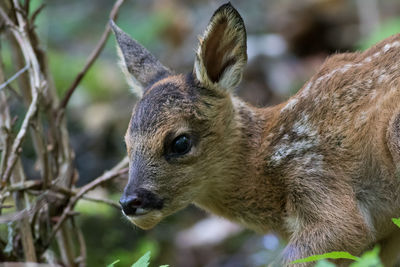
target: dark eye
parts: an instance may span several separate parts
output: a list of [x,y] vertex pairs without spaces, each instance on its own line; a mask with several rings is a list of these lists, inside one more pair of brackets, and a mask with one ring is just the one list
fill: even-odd
[[192,145],[191,140],[187,135],[180,135],[173,140],[171,150],[172,154],[183,155],[189,152],[191,148]]

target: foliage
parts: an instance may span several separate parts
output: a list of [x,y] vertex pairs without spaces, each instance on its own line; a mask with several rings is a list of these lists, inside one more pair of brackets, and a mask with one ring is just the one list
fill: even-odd
[[325,261],[327,259],[344,259],[355,260],[349,267],[383,267],[379,257],[379,252],[380,250],[378,245],[374,249],[366,252],[360,257],[354,256],[347,252],[332,252],[319,255],[316,255],[301,259],[296,260],[290,263],[292,264],[309,262],[318,261],[321,261],[316,264],[317,267],[329,267],[336,266],[335,264]]
[[[131,267],[148,267],[150,263],[150,256],[151,252],[149,251],[147,252],[133,264],[132,263]],[[107,266],[108,267],[115,267],[115,264],[119,262],[121,260],[117,260]],[[159,267],[167,267],[170,265],[162,265]]]
[[109,267],[114,267],[116,263],[120,262],[120,260],[115,260],[115,261],[108,265],[106,266]]
[[134,263],[131,267],[148,267],[150,259],[150,251],[148,251],[148,252],[144,254],[140,259],[139,257],[139,260]]
[[400,228],[400,218],[392,218],[392,222]]
[[380,260],[379,255],[380,248],[377,246],[372,250],[368,251],[363,254],[362,256],[358,261],[351,264],[350,267],[383,267],[383,265]]
[[359,258],[354,256],[347,252],[330,252],[328,253],[327,253],[319,255],[315,255],[305,258],[296,260],[292,262],[293,264],[296,263],[302,263],[316,261],[324,259],[344,259],[359,260]]
[[337,266],[335,264],[330,262],[326,260],[320,260],[320,262],[319,260],[315,266],[316,267],[333,267]]

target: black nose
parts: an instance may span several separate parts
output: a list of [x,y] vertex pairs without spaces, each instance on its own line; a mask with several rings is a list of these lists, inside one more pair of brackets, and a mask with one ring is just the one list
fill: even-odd
[[[126,190],[119,201],[123,211],[127,215],[139,215],[144,212],[149,211],[153,209],[162,209],[163,205],[163,200],[159,197],[153,193],[147,190],[139,188],[139,189],[135,190],[131,193]],[[140,207],[140,212],[137,212]]]
[[141,208],[141,207],[143,203],[140,197],[136,194],[125,196],[125,194],[124,194],[119,201],[122,208],[122,209],[126,215],[134,215],[136,212],[137,208]]

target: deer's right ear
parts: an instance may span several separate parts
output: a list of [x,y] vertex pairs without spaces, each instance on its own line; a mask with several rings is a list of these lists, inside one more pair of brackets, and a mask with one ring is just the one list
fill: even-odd
[[194,69],[196,77],[204,86],[218,88],[225,90],[232,90],[241,80],[243,69],[246,64],[247,60],[246,32],[243,20],[237,10],[228,2],[217,9],[211,19],[203,36],[200,40],[200,44],[196,54]]
[[170,70],[161,64],[150,52],[118,27],[113,20],[110,20],[110,25],[116,37],[117,43],[118,43],[117,50],[121,60],[121,67],[127,79],[128,84],[131,86],[135,94],[139,97],[143,95],[147,87],[155,82],[168,75],[171,74]]

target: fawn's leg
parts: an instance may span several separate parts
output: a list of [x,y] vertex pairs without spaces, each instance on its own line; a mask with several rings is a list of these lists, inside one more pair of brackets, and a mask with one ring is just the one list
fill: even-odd
[[[371,241],[371,235],[363,223],[354,223],[351,225],[335,225],[328,222],[319,222],[321,223],[308,225],[308,226],[293,235],[284,251],[284,262],[287,266],[291,261],[315,255],[336,251],[346,251],[356,256],[360,254]],[[347,260],[334,261],[339,266],[346,266],[348,265],[353,261]],[[315,261],[310,263],[308,263],[289,265],[298,267],[302,266],[311,266],[315,265]]]
[[[322,184],[318,182],[322,179],[315,179],[311,177],[305,182],[316,182],[313,186],[301,185],[297,184],[292,198],[288,197],[287,209],[290,220],[289,227],[293,233],[283,254],[283,261],[287,266],[291,261],[315,255],[336,251],[346,251],[357,257],[375,241],[373,233],[367,224],[367,221],[360,209],[355,196],[351,187],[346,185],[342,180],[335,180],[335,176],[328,180],[331,184]],[[352,262],[347,260],[335,262],[341,266],[350,264]],[[315,262],[301,264],[289,266],[314,266]]]

